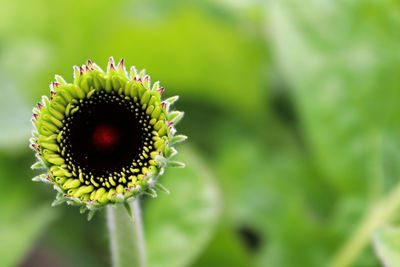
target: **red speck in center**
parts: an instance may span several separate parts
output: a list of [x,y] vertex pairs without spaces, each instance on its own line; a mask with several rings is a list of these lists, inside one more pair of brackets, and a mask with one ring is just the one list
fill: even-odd
[[115,144],[117,144],[119,140],[119,136],[118,131],[114,126],[110,125],[100,125],[95,128],[95,129],[93,133],[92,140],[95,147],[101,149],[108,149],[112,148]]

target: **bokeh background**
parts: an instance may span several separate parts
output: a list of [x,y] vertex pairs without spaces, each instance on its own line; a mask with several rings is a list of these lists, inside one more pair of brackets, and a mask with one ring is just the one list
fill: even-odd
[[110,266],[108,238],[104,212],[98,213],[90,223],[74,206],[49,207],[55,193],[52,187],[30,181],[38,173],[29,169],[35,158],[28,145],[31,128],[31,109],[49,90],[48,86],[57,73],[72,82],[72,65],[81,65],[90,59],[105,69],[109,57],[124,58],[126,63],[148,71],[153,81],[160,80],[166,96],[181,95],[176,108],[185,111],[185,117],[177,128],[190,139],[178,147],[180,160],[186,163],[187,168],[170,170],[160,179],[172,193],[155,199],[143,199],[143,215],[149,266],[194,267],[215,266],[381,266],[381,260],[399,265],[399,224],[400,130],[398,117],[400,110],[400,3],[392,0],[302,0],[199,0],[195,1],[167,0],[130,1],[82,0],[56,1],[2,0],[0,6],[0,266]]

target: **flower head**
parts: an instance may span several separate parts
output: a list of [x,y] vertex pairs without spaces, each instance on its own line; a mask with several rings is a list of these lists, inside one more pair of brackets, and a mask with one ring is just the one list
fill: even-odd
[[156,188],[166,190],[157,180],[167,166],[180,167],[185,165],[170,159],[178,152],[172,147],[175,143],[185,140],[186,136],[176,134],[175,126],[183,116],[183,112],[169,110],[179,96],[172,97],[165,100],[161,99],[164,89],[159,87],[159,81],[150,86],[150,78],[144,70],[138,73],[134,67],[127,73],[122,59],[117,66],[110,57],[106,73],[99,67],[90,61],[81,67],[74,66],[74,83],[68,83],[61,77],[57,75],[52,83],[49,97],[44,96],[34,109],[32,121],[34,126],[30,143],[39,161],[31,167],[36,168],[45,168],[47,172],[38,176],[32,180],[51,183],[59,193],[53,205],[64,202],[81,206],[81,211],[88,209],[90,218],[96,209],[106,204],[123,202],[142,194],[149,194],[156,197]]

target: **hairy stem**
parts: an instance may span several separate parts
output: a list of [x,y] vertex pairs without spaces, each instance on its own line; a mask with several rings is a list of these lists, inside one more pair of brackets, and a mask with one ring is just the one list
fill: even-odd
[[139,200],[138,198],[129,204],[129,208],[130,208],[134,217],[134,222],[129,216],[124,206],[120,204],[114,206],[108,205],[107,208],[107,224],[110,236],[110,244],[112,264],[113,267],[125,267],[130,266],[145,267],[146,265],[145,243],[141,217],[141,212]]

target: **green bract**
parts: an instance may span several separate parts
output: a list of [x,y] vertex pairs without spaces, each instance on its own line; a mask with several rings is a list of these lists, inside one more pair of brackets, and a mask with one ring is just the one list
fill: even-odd
[[159,81],[150,86],[150,78],[143,70],[139,74],[133,66],[128,75],[122,59],[117,67],[111,57],[106,72],[90,61],[81,67],[74,67],[74,80],[72,84],[66,83],[62,77],[56,75],[56,81],[51,83],[50,98],[44,96],[38,107],[33,109],[33,137],[29,139],[39,161],[31,168],[46,168],[47,172],[38,176],[32,180],[51,183],[59,193],[53,205],[65,202],[82,206],[81,211],[90,210],[89,217],[91,217],[96,209],[106,204],[126,201],[144,193],[155,197],[157,188],[167,191],[157,180],[167,166],[184,167],[182,163],[170,160],[178,152],[171,146],[186,139],[184,135],[177,135],[174,126],[183,117],[183,112],[170,111],[170,107],[179,97],[172,97],[162,101],[161,98],[164,88],[159,88]]

